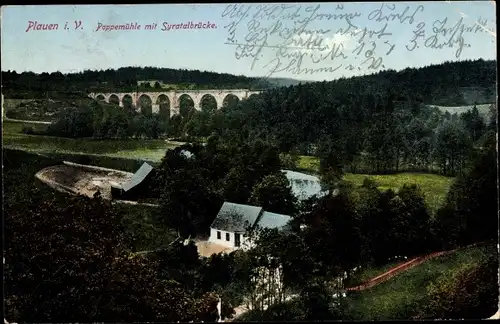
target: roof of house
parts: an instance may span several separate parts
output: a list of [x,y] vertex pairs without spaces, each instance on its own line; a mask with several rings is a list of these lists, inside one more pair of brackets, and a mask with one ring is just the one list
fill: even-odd
[[142,182],[150,173],[153,169],[153,167],[147,163],[145,161],[142,165],[132,177],[131,180],[123,185],[122,188],[124,191],[128,191]]
[[281,214],[273,213],[265,211],[260,218],[257,224],[259,227],[264,228],[271,228],[284,229],[292,218],[289,216]]
[[249,229],[253,229],[256,225],[262,228],[275,228],[286,231],[290,228],[289,223],[292,218],[290,216],[281,214],[273,213],[264,211],[261,207],[225,202],[224,203],[211,226],[212,228],[229,232],[245,232]]
[[253,227],[258,219],[262,212],[262,208],[254,206],[224,202],[219,212],[216,217],[211,226],[212,228],[230,232],[245,232],[249,227]]

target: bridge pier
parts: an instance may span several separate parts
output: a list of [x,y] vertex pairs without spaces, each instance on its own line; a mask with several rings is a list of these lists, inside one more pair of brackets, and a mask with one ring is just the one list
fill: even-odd
[[180,114],[180,107],[178,106],[176,107],[172,107],[170,110],[170,118],[175,115],[178,114]]
[[152,113],[155,114],[159,113],[159,111],[160,105],[158,104],[153,104],[152,107]]

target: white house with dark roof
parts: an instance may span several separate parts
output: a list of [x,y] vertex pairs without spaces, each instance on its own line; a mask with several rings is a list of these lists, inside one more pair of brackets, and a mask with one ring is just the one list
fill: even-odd
[[286,229],[291,218],[290,216],[267,212],[260,207],[224,202],[220,210],[210,228],[210,235],[209,242],[234,249],[241,248],[250,248],[252,243],[248,236],[249,232],[257,227],[266,228],[276,228],[280,230]]

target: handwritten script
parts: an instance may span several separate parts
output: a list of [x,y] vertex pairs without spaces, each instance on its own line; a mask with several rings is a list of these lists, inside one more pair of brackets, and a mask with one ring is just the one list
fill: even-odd
[[[429,26],[422,20],[425,16],[425,7],[421,4],[387,4],[381,3],[377,9],[366,12],[351,11],[347,8],[349,4],[335,4],[326,8],[319,4],[270,4],[254,5],[232,4],[226,6],[220,17],[230,22],[224,26],[228,33],[224,44],[234,46],[236,59],[251,59],[251,70],[258,64],[267,70],[267,77],[279,72],[288,72],[292,74],[312,74],[322,72],[365,70],[379,70],[385,68],[384,63],[399,46],[402,50],[410,52],[422,47],[438,50],[445,48],[454,48],[456,58],[460,57],[464,49],[471,46],[466,41],[467,34],[485,32],[486,20],[478,20],[468,24],[461,18],[455,21],[445,17],[435,21]],[[393,33],[397,33],[404,28],[411,31],[411,36],[404,45],[396,44]],[[306,66],[322,66],[317,68],[307,68]],[[330,28],[322,29],[317,26],[326,26]]]

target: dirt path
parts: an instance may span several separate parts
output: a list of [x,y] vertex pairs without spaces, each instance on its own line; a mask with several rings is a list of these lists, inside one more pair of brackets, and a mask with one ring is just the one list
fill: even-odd
[[249,311],[250,309],[247,308],[246,305],[241,305],[235,308],[234,307],[235,314],[233,314],[233,317],[229,319],[225,319],[224,322],[230,322],[234,321],[240,316],[245,313]]
[[53,123],[54,122],[47,121],[43,121],[25,120],[12,119],[10,118],[4,117],[3,120],[4,121],[16,122],[23,123],[44,124],[49,125]]
[[195,243],[198,249],[198,253],[202,256],[205,257],[209,257],[213,254],[222,253],[229,253],[233,251],[234,250],[230,248],[222,245],[217,244],[203,240],[199,240],[195,242]]
[[146,203],[134,201],[124,200],[114,200],[113,199],[112,204],[120,204],[137,205],[152,207],[158,208],[162,207],[158,204]]
[[346,288],[347,291],[358,291],[368,289],[388,280],[399,274],[423,263],[432,258],[440,256],[444,254],[450,253],[453,251],[446,251],[444,252],[436,252],[423,256],[411,259],[411,260],[395,267],[380,275],[360,285],[354,287]]

